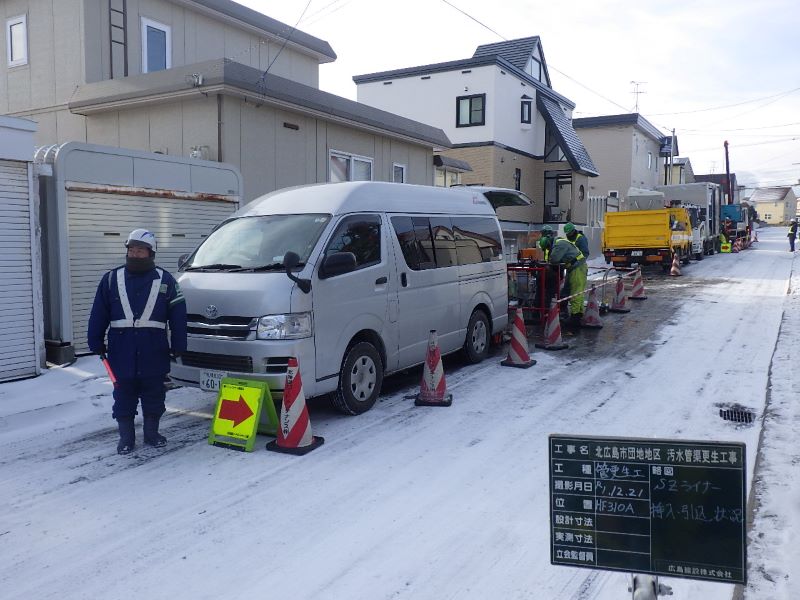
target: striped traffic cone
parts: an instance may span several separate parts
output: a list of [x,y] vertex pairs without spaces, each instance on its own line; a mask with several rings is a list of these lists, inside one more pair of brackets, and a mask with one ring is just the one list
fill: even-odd
[[266,444],[266,450],[297,455],[303,455],[315,449],[324,443],[324,438],[316,436],[313,437],[297,360],[295,357],[290,357],[288,361],[277,439]]
[[673,259],[670,271],[670,276],[681,276],[680,266],[679,265],[679,261],[677,253],[673,253]]
[[452,405],[452,395],[446,391],[446,384],[441,356],[438,344],[437,330],[431,330],[423,371],[420,391],[415,400],[415,406],[441,406],[446,407]]
[[501,362],[501,366],[506,366],[522,368],[527,368],[536,364],[536,361],[530,358],[528,351],[527,337],[522,308],[516,307],[514,323],[512,325],[512,334],[507,358]]
[[562,350],[568,348],[567,344],[563,343],[561,335],[558,301],[553,298],[547,317],[544,334],[544,342],[535,344],[536,347],[547,350]]
[[600,317],[600,310],[597,298],[595,285],[592,285],[588,295],[588,300],[585,313],[581,323],[581,327],[586,328],[598,329],[603,327]]
[[614,300],[609,308],[609,312],[620,313],[626,313],[630,312],[627,302],[627,296],[625,292],[622,276],[618,276],[617,280]]
[[630,299],[635,300],[643,300],[648,298],[645,294],[643,280],[641,273],[641,267],[637,267],[632,286],[631,294],[630,295]]

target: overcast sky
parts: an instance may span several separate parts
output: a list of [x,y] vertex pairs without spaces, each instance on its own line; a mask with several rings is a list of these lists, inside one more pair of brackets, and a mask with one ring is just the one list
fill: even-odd
[[323,90],[356,100],[355,75],[471,57],[477,45],[536,35],[540,35],[554,90],[576,102],[575,117],[635,112],[634,81],[640,82],[639,112],[665,134],[675,127],[681,155],[690,157],[695,173],[725,172],[723,141],[729,140],[731,168],[741,185],[796,185],[800,176],[800,2],[796,0],[697,0],[690,2],[656,2],[652,0],[562,0],[554,3],[529,0],[411,0],[310,0],[237,0],[291,26],[299,22],[298,29],[329,42],[339,59],[320,68],[320,86]]

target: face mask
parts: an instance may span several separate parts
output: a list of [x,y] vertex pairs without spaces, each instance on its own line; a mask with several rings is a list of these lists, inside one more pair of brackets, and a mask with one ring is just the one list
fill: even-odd
[[146,272],[152,270],[155,266],[153,257],[138,258],[130,257],[126,257],[126,267],[130,272],[137,273]]

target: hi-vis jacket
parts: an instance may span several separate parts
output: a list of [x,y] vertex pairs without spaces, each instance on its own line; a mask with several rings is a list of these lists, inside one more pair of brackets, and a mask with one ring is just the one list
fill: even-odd
[[568,268],[572,268],[577,265],[585,262],[585,258],[577,246],[566,239],[562,238],[557,238],[554,242],[550,252],[549,261],[551,264],[561,263],[565,264]]
[[170,369],[170,345],[167,338],[167,326],[171,337],[171,347],[174,352],[185,352],[187,347],[186,328],[186,305],[178,284],[170,273],[159,268],[142,273],[131,273],[123,266],[106,273],[98,286],[88,325],[88,343],[91,351],[100,352],[108,329],[107,351],[109,362],[118,379],[128,379],[166,375]]

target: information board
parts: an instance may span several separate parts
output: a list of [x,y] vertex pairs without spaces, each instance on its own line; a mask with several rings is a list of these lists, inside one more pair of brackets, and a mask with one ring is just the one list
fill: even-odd
[[746,553],[745,444],[737,443],[621,438],[580,437],[551,434],[549,441],[551,564],[565,565],[734,583],[746,583]]

